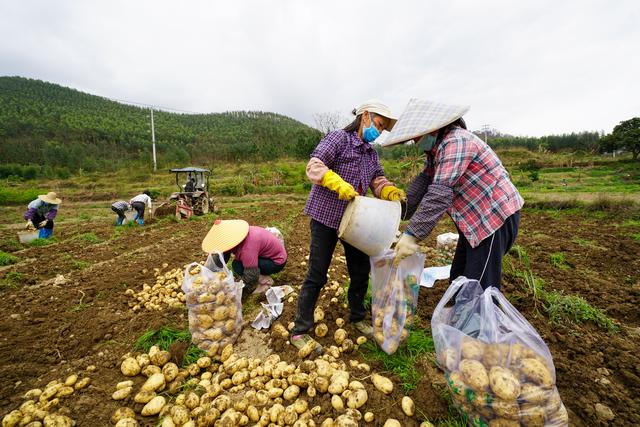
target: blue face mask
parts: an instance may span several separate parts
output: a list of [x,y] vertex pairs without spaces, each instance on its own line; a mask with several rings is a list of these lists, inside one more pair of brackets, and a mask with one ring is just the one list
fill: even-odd
[[369,127],[363,129],[362,140],[368,143],[369,143],[373,142],[376,138],[380,136],[380,132],[378,130],[375,126],[373,121],[371,118],[371,122]]
[[427,152],[432,150],[436,142],[436,136],[431,135],[427,134],[420,139],[418,143],[421,150],[425,151]]

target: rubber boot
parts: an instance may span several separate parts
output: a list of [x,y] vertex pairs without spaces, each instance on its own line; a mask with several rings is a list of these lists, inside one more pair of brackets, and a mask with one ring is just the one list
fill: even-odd
[[121,226],[123,223],[124,218],[118,217],[117,216],[116,222],[116,226]]
[[51,237],[53,232],[53,229],[41,228],[39,231],[39,238],[43,239],[47,239]]
[[138,219],[137,222],[139,226],[144,226],[144,219]]

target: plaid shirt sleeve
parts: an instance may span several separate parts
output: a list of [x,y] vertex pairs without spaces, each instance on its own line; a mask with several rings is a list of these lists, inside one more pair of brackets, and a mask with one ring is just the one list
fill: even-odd
[[450,137],[445,137],[438,148],[436,155],[436,167],[433,179],[433,184],[441,185],[453,188],[461,177],[465,172],[476,154],[474,145],[466,138],[455,135]]
[[320,141],[310,156],[312,158],[318,158],[330,169],[334,169],[335,159],[342,150],[344,143],[344,134],[339,132],[330,132]]

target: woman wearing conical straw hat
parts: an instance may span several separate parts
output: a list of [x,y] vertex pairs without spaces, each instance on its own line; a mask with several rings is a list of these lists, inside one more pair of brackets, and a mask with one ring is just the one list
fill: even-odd
[[58,207],[61,201],[55,192],[50,192],[44,195],[39,195],[38,198],[28,204],[28,208],[24,215],[24,217],[27,221],[25,228],[31,230],[39,229],[39,238],[49,238],[53,235],[54,219],[57,215]]
[[459,238],[451,268],[450,281],[460,276],[478,280],[484,289],[490,286],[500,288],[502,257],[514,243],[518,230],[521,210],[524,201],[510,179],[508,173],[495,153],[485,142],[467,130],[462,116],[469,110],[468,106],[449,105],[425,100],[412,99],[382,146],[390,146],[412,140],[419,144],[426,154],[425,168],[412,182],[407,191],[406,217],[412,218],[395,248],[397,259],[405,258],[418,250],[418,243],[429,235],[445,212],[450,215],[459,233]]

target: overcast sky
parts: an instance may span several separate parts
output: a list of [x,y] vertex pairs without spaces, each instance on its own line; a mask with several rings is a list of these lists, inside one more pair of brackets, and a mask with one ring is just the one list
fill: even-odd
[[619,122],[640,114],[640,0],[403,1],[315,1],[297,0],[173,1],[103,0],[54,1],[10,0],[0,2],[0,75],[17,75],[45,80],[99,95],[199,112],[218,112],[230,110],[258,110],[279,112],[313,125],[313,113],[339,110],[346,116],[356,104],[368,98],[380,98],[399,114],[411,97],[472,105],[466,119],[473,130],[487,123],[503,132],[521,135],[539,135],[586,130],[610,130]]

